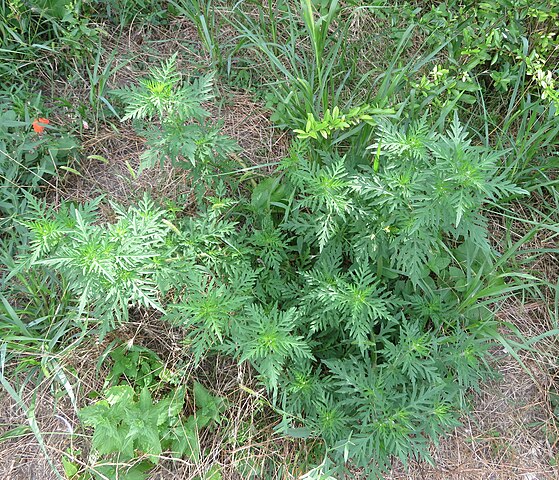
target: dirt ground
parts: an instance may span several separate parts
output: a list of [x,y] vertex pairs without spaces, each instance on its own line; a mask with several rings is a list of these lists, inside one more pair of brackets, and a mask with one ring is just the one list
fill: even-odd
[[[521,353],[523,365],[504,351],[496,349],[495,368],[501,375],[472,394],[471,415],[462,420],[463,425],[433,448],[433,465],[410,463],[407,470],[398,463],[387,478],[391,480],[546,480],[559,479],[557,442],[559,433],[553,411],[556,407],[554,395],[559,384],[556,356],[559,351],[558,341],[550,338],[535,345],[535,350]],[[84,439],[74,433],[78,424],[76,413],[66,393],[50,378],[37,387],[30,382],[20,388],[20,404],[3,390],[0,394],[0,444],[0,480],[49,480],[59,478],[53,472],[53,465],[61,471],[61,459],[67,450],[87,449]],[[132,201],[141,190],[148,190],[158,198],[176,198],[189,192],[188,178],[169,168],[155,168],[135,177],[133,172],[138,166],[138,157],[143,148],[143,141],[125,124],[117,130],[107,124],[82,130],[83,160],[77,167],[81,175],[68,174],[49,195],[54,203],[62,199],[82,201],[104,193],[112,200],[125,203]],[[236,139],[243,150],[242,159],[249,166],[274,164],[285,155],[287,146],[285,134],[273,130],[267,110],[245,92],[228,91],[214,114],[224,122],[224,132]],[[115,72],[110,81],[112,87],[128,83],[140,75],[138,68],[153,56],[162,56],[175,51],[203,63],[195,30],[187,23],[178,23],[165,32],[151,32],[152,37],[159,35],[163,39],[146,50],[147,37],[140,32],[107,40],[106,51],[133,52],[135,61]],[[238,420],[237,425],[253,421],[250,411],[264,412],[261,400],[239,389],[239,385],[256,385],[246,367],[224,364],[219,367],[226,375],[209,379],[216,390],[237,401],[232,418]],[[512,304],[501,310],[500,315],[515,325],[528,338],[533,338],[553,327],[544,304]],[[253,431],[251,455],[289,460],[296,457],[300,446],[295,442],[278,442],[270,430]],[[221,463],[224,479],[244,478],[231,467],[245,452],[224,446],[225,439],[216,431],[202,440],[217,453],[209,461]],[[192,479],[201,474],[206,464],[163,462],[153,473],[152,479]],[[80,376],[80,391],[75,393],[77,401],[99,385],[85,354],[63,359]],[[174,332],[168,332],[159,322],[150,320],[149,328],[159,329],[156,333],[172,346],[179,343]],[[68,85],[57,85],[59,95],[64,98],[83,97],[86,93]],[[75,120],[70,112],[52,121],[61,123]],[[296,478],[282,473],[278,478]],[[230,427],[227,434],[234,435],[236,430]],[[146,328],[146,319],[138,321]],[[133,322],[126,328],[134,330]]]
[[[522,354],[523,365],[504,351],[496,350],[495,368],[501,376],[483,385],[480,391],[472,393],[471,415],[462,419],[463,425],[432,448],[433,464],[411,462],[407,469],[397,462],[386,480],[551,480],[559,478],[559,469],[552,465],[558,457],[557,444],[559,433],[553,411],[552,397],[558,382],[551,367],[553,360],[548,353],[557,350],[556,340],[544,340],[538,351]],[[214,462],[221,464],[223,478],[229,480],[245,478],[234,467],[243,452],[228,445],[228,440],[236,435],[241,425],[253,424],[250,454],[255,461],[267,456],[276,461],[295,459],[298,446],[293,442],[277,440],[270,429],[257,430],[262,423],[263,408],[258,399],[240,389],[240,384],[258,389],[249,369],[225,362],[207,368],[207,381],[215,390],[230,398],[234,409],[227,413],[232,420],[225,433],[218,431],[205,433],[202,442],[211,453],[199,463],[162,461],[149,479],[193,479]],[[21,401],[28,407],[35,404],[34,417],[42,435],[42,444],[29,428],[0,443],[0,478],[8,480],[57,479],[44,453],[60,468],[61,457],[65,451],[87,451],[87,443],[78,435],[72,434],[78,425],[76,414],[67,397],[50,380],[35,388],[23,388]],[[63,362],[80,377],[80,391],[76,393],[79,404],[88,390],[98,389],[104,373],[98,374],[88,359],[102,353],[103,346],[92,344],[86,350],[76,351]],[[171,349],[180,344],[179,335],[157,320],[149,319],[130,324],[118,334],[124,338],[132,337],[141,330],[145,338],[160,338],[161,345],[151,345],[158,351]],[[545,311],[540,305],[512,305],[504,314],[523,326],[522,331],[528,339],[538,335],[548,326]],[[0,402],[0,436],[22,426],[29,426],[29,415],[6,394]],[[283,473],[277,476],[256,477],[271,480],[297,478]],[[353,478],[362,479],[357,472]],[[268,421],[274,422],[271,412]]]

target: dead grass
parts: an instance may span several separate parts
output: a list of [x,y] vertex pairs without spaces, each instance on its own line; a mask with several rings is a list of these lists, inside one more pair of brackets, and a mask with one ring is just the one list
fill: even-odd
[[[418,480],[422,479],[459,480],[550,480],[559,478],[559,469],[553,466],[558,454],[556,442],[558,437],[557,422],[549,396],[559,388],[558,379],[551,368],[558,353],[559,344],[555,336],[542,341],[533,352],[525,352],[520,355],[524,365],[502,350],[494,350],[495,359],[494,366],[501,378],[483,384],[479,392],[475,392],[472,398],[471,415],[462,418],[463,426],[441,442],[433,452],[434,466],[423,463],[413,463],[408,473],[404,471],[401,465],[396,466],[388,480]],[[513,323],[528,340],[553,328],[547,307],[540,303],[522,305],[516,301],[498,314],[503,320]]]
[[[559,388],[556,366],[559,344],[554,337],[541,342],[535,352],[524,352],[522,356],[527,371],[512,357],[500,351],[495,366],[502,376],[500,380],[487,383],[472,398],[472,415],[463,419],[464,425],[433,448],[434,465],[412,463],[407,471],[397,463],[388,478],[392,480],[438,479],[443,480],[538,480],[559,478],[559,472],[550,462],[557,457],[558,430],[550,398]],[[239,466],[253,464],[256,478],[296,479],[297,473],[275,470],[264,476],[263,465],[293,465],[307,455],[308,449],[300,442],[279,437],[272,431],[277,418],[270,410],[251,368],[217,357],[185,372],[186,384],[196,377],[216,394],[228,398],[229,406],[223,425],[216,429],[204,431],[201,440],[205,454],[201,462],[179,461],[164,458],[151,474],[151,479],[192,479],[217,463],[225,480],[250,478]],[[109,122],[82,129],[83,160],[79,167],[80,175],[68,174],[51,193],[53,201],[65,200],[86,201],[102,194],[119,203],[131,203],[145,190],[160,199],[188,198],[191,185],[186,173],[169,167],[151,169],[135,176],[145,142],[126,124],[113,128]],[[123,64],[109,78],[108,89],[132,82],[145,73],[147,64],[179,51],[185,71],[193,71],[195,65],[203,67],[208,64],[195,29],[187,20],[176,20],[167,28],[131,26],[124,35],[106,37],[101,66]],[[79,380],[78,403],[85,406],[88,392],[101,390],[106,371],[95,372],[95,363],[111,340],[130,341],[147,346],[160,354],[170,369],[190,362],[185,358],[181,332],[144,312],[99,345],[89,341],[63,359],[63,363]],[[222,85],[223,94],[211,112],[224,123],[223,131],[237,140],[243,151],[242,158],[247,166],[274,164],[285,156],[287,148],[285,134],[274,131],[266,110],[246,92],[227,92]],[[34,387],[31,383],[23,389],[25,405],[36,404],[35,416],[48,451],[57,468],[66,447],[87,449],[87,440],[72,436],[68,430],[78,430],[78,421],[72,406],[63,398],[57,399],[50,380]],[[0,480],[56,479],[32,432],[0,443]],[[553,327],[544,305],[514,303],[499,314],[518,327],[528,339],[534,337]],[[4,393],[0,400],[0,435],[17,426],[27,424],[27,415]],[[60,96],[78,104],[89,102],[88,78],[84,77],[80,85],[55,84]],[[532,266],[550,278],[557,278],[557,257],[551,256]],[[56,118],[55,123],[82,122],[73,111]],[[354,20],[355,32],[369,31],[370,24],[357,15]],[[365,56],[376,59],[383,42],[371,42]],[[105,157],[104,162],[87,156]],[[549,246],[540,239],[536,246]],[[383,24],[376,19],[374,29]],[[113,51],[118,54],[113,61],[110,56]],[[88,464],[87,454],[80,460]],[[380,68],[372,63],[367,68]]]
[[[27,409],[33,405],[35,410],[33,416],[41,433],[44,447],[49,456],[48,460],[37,438],[28,428],[13,438],[0,442],[0,478],[8,480],[53,479],[57,478],[53,473],[52,464],[61,472],[61,455],[73,442],[73,433],[78,423],[76,415],[68,401],[63,395],[58,397],[53,394],[51,381],[45,380],[37,386],[32,383],[22,387],[20,394]],[[28,412],[16,404],[14,400],[3,390],[0,399],[0,435],[4,435],[18,427],[29,427]]]
[[162,200],[167,199],[174,200],[190,193],[191,184],[186,171],[174,169],[168,165],[148,169],[137,175],[140,163],[139,157],[144,150],[145,141],[135,133],[129,125],[122,125],[117,132],[110,127],[103,127],[93,135],[84,136],[82,146],[85,158],[80,165],[80,175],[68,174],[59,188],[63,199],[82,202],[93,199],[100,195],[106,195],[109,200],[124,204],[128,204],[140,199],[144,192],[149,192],[154,198]]

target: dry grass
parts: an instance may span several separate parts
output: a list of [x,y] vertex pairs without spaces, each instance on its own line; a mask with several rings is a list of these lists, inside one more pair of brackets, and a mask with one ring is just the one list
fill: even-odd
[[[558,454],[556,442],[558,437],[557,425],[549,395],[559,388],[559,383],[552,370],[554,359],[559,351],[559,344],[555,337],[543,341],[534,352],[526,352],[521,355],[525,368],[509,355],[501,350],[495,350],[494,367],[501,377],[497,380],[485,383],[472,397],[471,415],[462,420],[463,426],[442,441],[438,447],[433,449],[434,467],[426,464],[412,464],[409,472],[404,472],[400,464],[393,470],[390,480],[418,480],[422,479],[459,480],[551,480],[559,478],[559,469],[552,466]],[[552,327],[547,310],[542,304],[523,305],[515,303],[500,312],[502,319],[513,323],[529,339],[547,331]]]
[[[21,388],[20,394],[27,409],[33,405],[35,409],[33,416],[42,435],[42,441],[49,457],[45,456],[38,439],[28,428],[13,438],[0,442],[0,478],[8,480],[56,479],[51,464],[61,471],[60,459],[62,454],[73,442],[73,430],[79,423],[72,407],[63,395],[55,396],[52,391],[53,385],[50,380],[44,380],[38,385],[29,384]],[[29,427],[28,412],[22,408],[3,390],[0,399],[0,436],[18,427]]]
[[[554,338],[541,342],[536,352],[525,352],[522,356],[527,371],[513,358],[500,352],[494,366],[503,378],[486,384],[472,396],[472,415],[463,420],[464,425],[433,449],[434,465],[412,463],[407,471],[398,463],[388,478],[392,480],[444,479],[449,480],[538,480],[559,478],[559,471],[550,464],[557,456],[556,442],[559,435],[549,395],[559,389],[556,366],[559,344]],[[266,465],[286,466],[304,459],[309,449],[301,443],[274,435],[273,428],[278,419],[269,408],[251,368],[222,358],[212,359],[195,368],[185,355],[180,331],[143,312],[100,344],[89,341],[59,361],[79,380],[78,405],[88,404],[87,393],[102,390],[106,371],[96,372],[95,363],[110,341],[132,342],[146,346],[159,353],[171,369],[181,365],[192,365],[184,372],[184,383],[196,378],[216,394],[227,398],[229,406],[222,426],[202,432],[201,443],[205,454],[200,462],[178,461],[164,458],[151,474],[151,479],[193,479],[215,464],[220,466],[223,478],[227,480],[250,478],[239,468],[241,464],[253,464],[258,478],[296,479],[297,473],[277,470],[265,477],[261,469]],[[114,129],[109,122],[82,131],[83,156],[102,156],[107,162],[92,158],[80,162],[79,175],[68,174],[49,195],[52,201],[66,200],[85,201],[102,194],[121,203],[131,202],[146,190],[159,199],[189,198],[190,184],[186,173],[169,167],[155,168],[135,176],[144,143],[127,124]],[[185,60],[181,64],[185,71],[192,71],[194,64],[208,65],[195,29],[187,20],[176,20],[167,28],[143,28],[133,24],[124,35],[107,38],[101,66],[110,63],[110,52],[118,52],[113,64],[126,63],[109,78],[109,89],[132,82],[146,71],[147,64],[178,51]],[[265,109],[244,92],[226,92],[213,109],[214,116],[224,121],[223,131],[237,140],[243,151],[242,157],[247,166],[274,164],[286,154],[287,140],[282,133],[274,131]],[[57,467],[66,448],[82,448],[84,454],[80,461],[87,463],[87,440],[68,432],[78,428],[77,416],[63,395],[58,397],[50,379],[36,386],[30,383],[22,389],[25,405],[36,404],[35,416],[48,452]],[[26,434],[0,443],[0,480],[56,479],[33,433]],[[499,314],[518,327],[528,339],[553,327],[548,313],[541,304],[511,304]],[[0,399],[0,435],[18,426],[27,424],[27,415],[7,394]],[[77,103],[88,101],[87,77],[80,86],[54,85],[61,96]],[[550,278],[557,278],[557,258],[550,257],[533,266]],[[356,15],[354,27],[356,32],[370,31],[365,19]],[[377,58],[381,43],[371,42],[366,57]],[[60,124],[80,121],[70,112],[54,120]],[[377,19],[376,29],[383,23]]]
[[[536,351],[521,354],[527,372],[513,357],[495,349],[495,367],[502,378],[484,384],[472,397],[471,415],[463,419],[463,425],[432,449],[434,464],[412,462],[407,471],[398,462],[387,479],[392,480],[551,480],[559,477],[559,470],[551,465],[558,453],[555,443],[559,435],[549,395],[559,389],[555,359],[559,351],[559,343],[555,337],[542,341]],[[81,346],[60,361],[76,380],[78,403],[82,406],[90,402],[86,397],[89,392],[102,390],[108,366],[97,372],[95,362],[111,342],[140,344],[157,352],[170,370],[186,365],[181,382],[188,385],[195,379],[205,385],[215,394],[228,398],[228,407],[221,427],[202,431],[201,444],[206,453],[200,462],[179,461],[164,457],[150,476],[150,480],[177,479],[191,480],[216,464],[220,466],[223,478],[228,480],[250,478],[240,469],[249,462],[258,474],[264,466],[276,465],[276,470],[255,478],[278,479],[298,478],[294,472],[278,471],[278,467],[292,465],[308,454],[308,447],[298,441],[282,438],[273,433],[273,426],[280,420],[268,406],[264,393],[249,367],[221,357],[206,360],[196,368],[185,352],[181,331],[145,312],[136,314],[134,319],[113,333],[100,344],[91,341]],[[52,391],[53,383],[45,381],[36,388],[26,388],[24,398],[27,406],[35,396],[37,408],[35,414],[49,452],[55,464],[59,466],[62,453],[69,447],[82,449],[81,462],[88,463],[86,439],[70,436],[68,424],[79,433],[78,421],[71,405],[66,400],[56,401]],[[55,478],[32,432],[0,444],[0,478],[14,480],[36,478],[47,480]],[[547,331],[551,327],[546,307],[536,303],[522,306],[516,302],[500,312],[502,319],[514,323],[528,339]],[[26,424],[26,415],[5,394],[2,400],[1,434],[17,426]],[[362,479],[357,473],[353,478]]]

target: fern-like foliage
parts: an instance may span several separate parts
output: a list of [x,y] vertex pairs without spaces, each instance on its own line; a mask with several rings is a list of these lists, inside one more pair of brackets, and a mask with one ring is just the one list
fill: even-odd
[[224,167],[229,154],[237,150],[236,143],[230,138],[221,134],[219,125],[209,122],[210,112],[203,106],[213,99],[213,73],[203,75],[190,81],[184,79],[177,64],[177,54],[175,53],[160,65],[150,68],[148,76],[139,80],[137,84],[125,87],[112,92],[124,103],[125,111],[122,121],[133,120],[138,132],[146,138],[148,148],[141,156],[141,170],[169,161],[174,165],[190,168],[200,178],[208,168]]
[[202,120],[210,114],[202,107],[202,103],[209,102],[213,97],[213,74],[208,74],[195,79],[191,83],[183,82],[182,76],[178,70],[177,61],[177,54],[175,53],[160,65],[150,68],[148,77],[140,79],[137,85],[128,86],[111,92],[125,103],[125,114],[121,121],[132,120],[162,120],[169,121],[171,116],[175,117],[184,122],[190,119]]
[[366,352],[375,341],[375,332],[380,320],[389,321],[392,316],[391,312],[394,308],[394,300],[379,287],[379,282],[373,273],[364,268],[343,275],[337,267],[336,271],[325,272],[321,269],[312,271],[306,275],[308,282],[307,292],[302,302],[302,306],[310,323],[313,332],[328,332],[333,338],[335,334],[339,341],[354,342],[362,352]]
[[[492,280],[493,263],[483,211],[491,204],[525,192],[508,181],[498,165],[503,153],[475,145],[456,117],[445,132],[434,131],[425,118],[402,124],[379,118],[366,150],[348,149],[332,139],[332,149],[316,151],[311,139],[297,142],[275,178],[264,180],[254,191],[251,208],[237,234],[228,238],[239,256],[229,271],[217,275],[228,280],[224,299],[235,298],[234,277],[240,270],[252,269],[255,276],[254,287],[245,290],[245,308],[232,308],[226,336],[216,335],[214,351],[226,352],[252,364],[286,416],[279,428],[288,434],[304,424],[308,435],[321,437],[327,445],[327,463],[358,466],[374,477],[389,468],[393,455],[405,462],[418,457],[429,458],[429,444],[448,429],[457,425],[457,408],[464,405],[465,392],[490,372],[484,359],[496,325],[490,311],[467,299],[472,289]],[[468,285],[473,275],[478,286]]]
[[357,466],[374,478],[389,468],[394,455],[405,463],[411,458],[429,458],[429,444],[457,423],[458,409],[466,404],[465,395],[490,371],[486,357],[499,325],[479,292],[498,298],[510,290],[495,269],[483,213],[489,206],[525,192],[508,181],[498,162],[504,153],[474,144],[456,117],[445,132],[437,131],[424,119],[401,123],[379,118],[366,143],[362,138],[354,144],[372,147],[348,148],[353,138],[345,133],[344,142],[337,142],[335,130],[316,149],[313,137],[297,141],[275,177],[265,179],[255,188],[251,201],[207,198],[199,216],[179,219],[157,207],[147,198],[136,207],[125,209],[115,206],[116,223],[99,226],[92,208],[69,208],[56,213],[37,203],[25,222],[33,237],[20,268],[53,268],[64,277],[80,300],[80,308],[110,327],[111,319],[125,319],[129,308],[138,307],[165,310],[167,319],[185,329],[185,343],[197,361],[212,353],[225,353],[252,365],[283,416],[278,431],[323,439],[325,462],[340,471]]
[[[214,349],[223,344],[224,340],[229,337],[235,322],[239,322],[243,317],[243,310],[246,303],[251,297],[243,294],[248,285],[237,284],[235,289],[230,289],[223,285],[217,285],[215,279],[200,275],[194,282],[190,283],[183,294],[184,300],[173,307],[167,318],[174,323],[188,328],[188,338],[197,362],[209,349]],[[244,280],[252,284],[253,277]]]
[[[383,152],[382,160],[385,164],[380,171],[374,172],[372,168],[363,165],[363,171],[368,174],[355,177],[354,190],[359,193],[360,201],[377,207],[385,224],[384,229],[390,235],[394,253],[389,261],[392,267],[407,274],[416,285],[429,274],[428,263],[441,255],[449,241],[462,241],[473,242],[485,251],[489,251],[486,226],[481,213],[484,204],[512,196],[522,195],[526,192],[507,181],[505,173],[498,173],[498,160],[506,152],[492,152],[483,147],[472,145],[464,128],[455,117],[450,129],[444,134],[426,133],[425,119],[409,127],[410,134],[397,132],[399,127],[388,123],[380,123],[378,133],[379,139],[371,148]],[[385,136],[388,143],[383,143]]]
[[279,378],[286,364],[291,361],[298,362],[307,359],[313,359],[312,354],[304,336],[297,334],[298,312],[293,308],[283,312],[275,305],[268,311],[261,306],[249,305],[246,310],[247,316],[246,322],[237,325],[234,332],[235,344],[230,344],[229,351],[240,347],[239,356],[241,361],[249,360],[257,369],[264,384],[271,390],[277,389]]
[[286,226],[294,229],[297,233],[310,239],[318,238],[319,248],[323,249],[328,242],[339,230],[339,226],[345,222],[346,216],[353,208],[351,200],[349,196],[350,184],[344,163],[343,157],[336,156],[331,158],[326,156],[326,164],[322,165],[302,159],[298,164],[298,168],[294,173],[288,172],[288,176],[294,184],[307,194],[297,202],[296,208],[292,210],[291,218],[287,221]]
[[141,307],[164,311],[160,298],[160,280],[164,279],[169,269],[164,260],[170,253],[166,240],[172,229],[165,222],[165,212],[157,208],[147,196],[138,205],[125,209],[113,205],[117,219],[113,225],[95,225],[96,216],[91,207],[95,207],[95,203],[85,208],[66,207],[57,212],[51,209],[39,208],[24,224],[29,228],[31,235],[31,248],[22,258],[22,268],[45,268],[54,269],[65,276],[72,291],[79,300],[79,315],[88,312],[101,322],[101,329],[104,333],[118,322],[127,320],[130,307]]

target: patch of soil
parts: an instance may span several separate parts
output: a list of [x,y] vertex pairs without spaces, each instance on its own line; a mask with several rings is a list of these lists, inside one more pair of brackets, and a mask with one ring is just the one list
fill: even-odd
[[[0,397],[0,436],[8,438],[0,442],[0,478],[7,480],[50,480],[60,479],[53,472],[53,466],[62,472],[61,456],[64,451],[72,445],[74,429],[79,423],[70,402],[62,395],[58,399],[51,391],[51,384],[46,382],[32,389],[29,385],[20,391],[21,403],[19,404],[2,389]],[[34,423],[40,432],[40,438],[34,434],[31,427]]]
[[[559,351],[559,343],[554,335],[538,343],[534,351],[521,352],[522,365],[503,349],[494,350],[495,362],[494,367],[501,378],[483,384],[480,390],[472,396],[471,415],[462,419],[463,426],[456,429],[452,435],[443,439],[438,447],[433,449],[434,466],[416,462],[411,464],[408,473],[398,464],[387,480],[553,480],[559,478],[559,468],[553,465],[559,453],[557,449],[558,429],[550,399],[550,392],[556,391],[559,385],[550,368]],[[527,340],[551,330],[550,313],[542,303],[522,304],[515,302],[502,309],[498,315],[503,320],[514,324]]]

